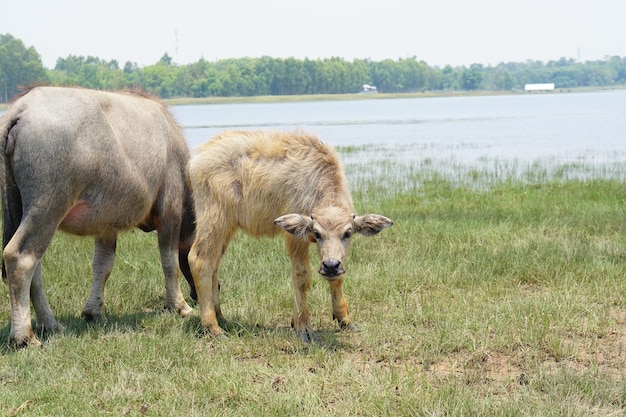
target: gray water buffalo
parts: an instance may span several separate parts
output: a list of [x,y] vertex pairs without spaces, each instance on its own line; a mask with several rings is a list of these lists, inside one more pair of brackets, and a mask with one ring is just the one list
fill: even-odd
[[189,178],[194,195],[194,203],[197,220],[196,237],[189,254],[189,261],[198,297],[202,325],[218,338],[225,336],[217,321],[223,319],[219,302],[218,279],[218,267],[229,242],[237,230],[241,229],[254,236],[270,236],[284,232],[291,265],[291,277],[295,294],[295,306],[292,318],[292,326],[300,338],[307,342],[319,339],[310,324],[306,299],[311,280],[308,248],[311,241],[316,243],[322,261],[318,271],[330,284],[333,317],[342,329],[357,329],[348,314],[348,308],[342,289],[344,262],[353,234],[373,235],[393,224],[389,218],[375,214],[355,216],[352,200],[344,173],[336,153],[314,136],[301,132],[252,132],[236,131],[219,134],[202,146],[189,163]]
[[36,87],[18,97],[0,119],[0,138],[3,152],[0,158],[1,192],[3,212],[3,278],[8,282],[11,307],[11,327],[9,341],[19,346],[40,344],[32,329],[30,315],[30,300],[34,307],[38,332],[56,330],[61,327],[54,316],[43,289],[41,259],[57,229],[73,234],[96,236],[93,263],[93,285],[82,314],[87,320],[102,317],[104,285],[113,267],[118,232],[135,227],[147,231],[156,230],[165,280],[167,305],[184,316],[193,311],[182,296],[178,280],[180,267],[188,273],[187,255],[193,239],[194,228],[193,205],[189,189],[186,184],[186,169],[189,158],[188,148],[180,129],[166,109],[157,101],[137,93],[114,93],[75,88]]

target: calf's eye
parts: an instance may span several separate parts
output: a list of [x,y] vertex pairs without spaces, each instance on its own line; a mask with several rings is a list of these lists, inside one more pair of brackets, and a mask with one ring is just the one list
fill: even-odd
[[348,230],[344,233],[343,238],[345,240],[350,239],[352,235],[352,230]]
[[313,235],[316,240],[321,240],[322,238],[321,234],[317,231],[313,231]]

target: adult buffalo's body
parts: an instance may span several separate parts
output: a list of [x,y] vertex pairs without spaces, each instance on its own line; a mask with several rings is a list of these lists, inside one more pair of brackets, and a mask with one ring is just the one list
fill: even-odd
[[193,192],[197,220],[195,240],[188,257],[200,305],[201,323],[216,337],[224,336],[217,320],[223,320],[219,302],[218,281],[218,267],[229,242],[236,230],[242,229],[254,236],[274,235],[284,230],[291,264],[291,274],[295,296],[295,307],[292,319],[292,325],[301,339],[309,342],[317,337],[310,324],[306,300],[311,278],[308,250],[309,242],[316,242],[321,258],[319,273],[330,283],[333,313],[341,328],[354,329],[342,290],[345,258],[353,233],[372,235],[393,224],[388,218],[374,214],[355,216],[351,197],[341,165],[335,152],[315,137],[304,133],[252,132],[235,131],[218,135],[201,147],[190,162],[189,177]]
[[182,296],[178,281],[179,266],[188,271],[187,256],[193,237],[193,208],[185,177],[189,154],[185,140],[178,126],[164,107],[156,101],[135,93],[112,93],[73,88],[35,87],[16,99],[0,120],[0,139],[3,145],[0,165],[4,231],[3,276],[8,281],[11,305],[11,325],[10,340],[18,345],[39,344],[31,326],[29,301],[33,302],[38,330],[46,331],[60,328],[44,293],[41,272],[41,259],[57,228],[72,234],[95,236],[92,290],[83,311],[83,318],[92,319],[102,316],[104,285],[113,267],[117,232],[139,226],[143,231],[157,230],[162,265],[165,277],[167,305],[185,316],[192,311]]

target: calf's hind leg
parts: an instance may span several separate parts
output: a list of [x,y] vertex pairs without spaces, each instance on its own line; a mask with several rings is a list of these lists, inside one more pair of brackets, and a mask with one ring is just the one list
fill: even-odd
[[[200,317],[203,328],[208,329],[213,336],[219,339],[226,337],[224,332],[217,321],[224,321],[221,310],[219,298],[219,287],[218,270],[224,253],[236,229],[225,226],[222,221],[209,221],[197,222],[196,237],[188,256],[190,268],[192,273],[200,307]],[[219,216],[205,218],[209,219],[219,218]],[[200,213],[206,217],[206,213]]]

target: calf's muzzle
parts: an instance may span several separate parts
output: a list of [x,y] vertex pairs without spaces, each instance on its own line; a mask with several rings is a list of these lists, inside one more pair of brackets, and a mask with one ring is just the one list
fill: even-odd
[[333,280],[338,278],[345,273],[345,269],[343,267],[342,262],[338,260],[333,258],[324,259],[321,264],[320,268],[318,271],[322,276],[328,280]]

